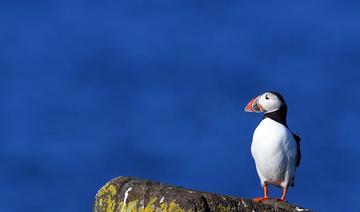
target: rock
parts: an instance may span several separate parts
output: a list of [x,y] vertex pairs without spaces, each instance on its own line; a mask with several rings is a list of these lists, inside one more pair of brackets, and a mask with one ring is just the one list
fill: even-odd
[[198,211],[205,212],[212,211],[216,212],[257,211],[293,211],[298,212],[311,210],[274,200],[266,201],[262,203],[258,203],[254,202],[250,199],[238,198],[206,192],[202,192],[190,190],[179,187],[163,184],[146,180],[137,179],[129,177],[118,177],[105,184],[97,193],[93,208],[93,212],[111,212],[115,211],[120,212],[173,212]]

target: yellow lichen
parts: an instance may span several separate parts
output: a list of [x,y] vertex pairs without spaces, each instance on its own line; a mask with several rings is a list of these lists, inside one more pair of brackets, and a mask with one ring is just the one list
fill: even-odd
[[114,185],[107,183],[99,190],[96,196],[97,201],[96,202],[95,204],[97,207],[104,208],[106,212],[112,212],[114,211],[116,202],[115,201],[115,196],[117,192],[117,188]]
[[[185,212],[186,210],[181,207],[176,201],[172,201],[168,204],[165,202],[163,202],[157,206],[154,206],[158,198],[157,197],[151,198],[149,202],[145,206],[141,206],[138,200],[129,201],[128,203],[124,203],[123,201],[119,202],[117,207],[115,210],[116,202],[116,197],[117,189],[115,185],[107,184],[100,189],[96,196],[96,205],[101,211],[108,212],[165,212]],[[189,210],[189,212],[191,211],[193,210]]]
[[167,207],[168,207],[166,203],[164,202],[160,204],[160,209],[158,209],[162,212],[167,212]]
[[150,200],[144,209],[144,212],[154,212],[155,210],[154,202],[155,203],[157,199],[157,197],[151,199]]
[[[129,202],[126,206],[126,210],[123,211],[130,212],[137,212],[137,210],[138,206],[137,206],[139,201],[137,200],[136,200]],[[122,210],[121,212],[123,212]]]
[[176,202],[170,202],[168,212],[185,212],[185,210],[179,206]]
[[219,211],[222,212],[229,212],[231,208],[229,207],[231,206],[224,207],[226,206],[221,205],[219,206],[218,207]]

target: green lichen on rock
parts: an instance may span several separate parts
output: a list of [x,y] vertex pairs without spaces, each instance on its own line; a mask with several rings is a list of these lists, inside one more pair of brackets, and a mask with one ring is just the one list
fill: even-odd
[[310,210],[294,206],[287,203],[284,203],[273,200],[267,201],[263,203],[256,203],[249,199],[240,198],[236,198],[224,195],[212,194],[213,193],[195,191],[150,181],[126,177],[118,177],[105,184],[96,195],[93,208],[93,212],[195,212],[199,211],[204,212],[212,211],[217,212],[258,211],[310,211]]

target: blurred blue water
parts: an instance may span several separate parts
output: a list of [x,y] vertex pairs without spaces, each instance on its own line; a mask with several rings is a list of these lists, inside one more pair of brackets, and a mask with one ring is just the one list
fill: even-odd
[[[288,201],[321,211],[360,211],[359,206],[350,203],[360,198],[355,186],[360,176],[359,168],[355,168],[359,153],[358,125],[360,49],[360,15],[358,2],[330,1],[289,2],[199,1],[148,1],[108,2],[64,0],[60,1],[1,1],[0,6],[0,168],[0,211],[89,211],[97,191],[104,183],[114,177],[123,175],[136,176],[195,189],[245,197],[261,196],[261,190],[250,150],[252,133],[262,116],[243,112],[244,105],[253,97],[267,90],[279,90],[285,97],[289,106],[289,125],[293,131],[301,135],[303,160],[296,177],[296,187],[290,189]],[[273,188],[270,194],[279,195],[279,189]]]

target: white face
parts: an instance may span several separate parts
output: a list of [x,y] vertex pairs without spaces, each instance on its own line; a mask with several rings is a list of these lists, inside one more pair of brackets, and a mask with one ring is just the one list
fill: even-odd
[[282,106],[283,102],[275,95],[271,93],[266,93],[259,97],[258,103],[265,111],[265,113],[268,113],[273,112],[277,110]]

